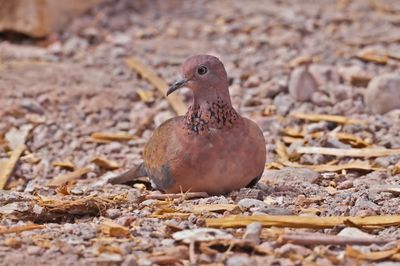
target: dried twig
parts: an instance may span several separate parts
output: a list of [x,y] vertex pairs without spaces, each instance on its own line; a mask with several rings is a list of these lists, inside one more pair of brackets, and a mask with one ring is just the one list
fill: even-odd
[[26,148],[25,143],[31,130],[33,129],[33,125],[28,124],[17,130],[8,132],[9,136],[6,136],[7,141],[9,142],[9,146],[13,149],[12,153],[9,159],[3,160],[0,161],[0,190],[3,190],[7,183],[19,159],[23,153]]
[[309,65],[315,61],[317,59],[309,55],[302,55],[295,58],[290,61],[289,61],[288,65],[290,68],[294,68],[300,65]]
[[77,179],[91,171],[91,168],[87,167],[82,167],[84,168],[79,168],[72,172],[54,177],[53,179],[49,181],[48,185],[51,186],[59,186],[69,181],[71,181]]
[[72,162],[68,161],[56,161],[52,163],[52,166],[57,167],[63,168],[68,170],[73,171],[75,169],[75,165]]
[[305,233],[303,234],[285,234],[280,236],[278,240],[279,242],[296,244],[299,245],[360,245],[381,244],[385,244],[391,241],[386,239],[372,238],[349,237],[334,235],[330,235],[314,233]]
[[117,223],[111,220],[106,220],[102,222],[99,227],[101,232],[105,235],[112,237],[126,237],[130,236],[130,232],[128,227],[120,225]]
[[353,169],[368,171],[380,171],[385,170],[382,168],[372,167],[369,162],[353,162],[344,164],[336,165],[329,164],[313,165],[306,165],[288,161],[281,161],[282,165],[289,167],[302,168],[308,168],[318,172],[336,172],[344,170]]
[[345,252],[346,256],[361,260],[365,260],[376,261],[384,259],[389,258],[396,254],[400,251],[400,248],[397,247],[392,249],[382,251],[370,252],[366,252],[364,253],[351,247],[352,246],[347,246]]
[[337,226],[343,226],[347,224],[351,224],[360,227],[383,227],[400,225],[400,216],[378,216],[356,217],[345,217],[341,216],[325,217],[288,216],[269,216],[265,215],[261,216],[246,216],[239,215],[235,216],[232,216],[217,218],[206,219],[206,223],[208,227],[217,227],[221,228],[236,227],[244,227],[253,222],[259,222],[264,226],[286,227],[297,228],[315,228],[313,229],[331,228]]
[[295,152],[302,154],[306,153],[311,154],[318,154],[338,156],[359,157],[376,157],[396,155],[400,154],[400,149],[388,149],[376,148],[354,149],[339,149],[335,148],[315,147],[298,147]]
[[379,64],[387,64],[389,60],[389,57],[383,52],[375,50],[371,50],[369,49],[367,50],[363,50],[359,52],[356,54],[356,58],[357,58],[364,61],[371,62]]
[[0,227],[0,235],[10,233],[16,233],[24,231],[28,231],[32,230],[41,229],[45,227],[44,225],[32,224],[28,224],[24,225],[9,227],[4,227],[6,228]]
[[162,200],[173,199],[177,199],[184,198],[182,199],[200,198],[204,198],[210,196],[205,192],[188,192],[188,193],[181,194],[183,193],[173,194],[163,194],[147,195],[146,194],[145,199],[153,199]]
[[120,167],[118,163],[114,161],[108,159],[103,156],[96,156],[91,159],[91,162],[102,168],[106,169],[107,170],[114,170],[119,168]]
[[114,133],[106,132],[95,132],[91,134],[90,139],[92,141],[97,142],[95,141],[102,142],[120,141],[122,142],[131,140],[135,138],[135,136],[124,132],[118,132]]
[[197,205],[193,205],[192,209],[193,213],[197,214],[201,214],[203,212],[222,212],[227,211],[231,212],[231,213],[239,210],[239,209],[238,205],[234,204],[199,204]]
[[353,74],[349,77],[349,81],[351,85],[359,87],[367,87],[368,84],[372,77],[366,74]]
[[[125,61],[128,66],[133,70],[139,73],[143,78],[147,80],[153,85],[165,96],[168,85],[164,80],[160,78],[157,74],[148,67],[141,62],[138,58],[129,58],[125,60]],[[169,96],[168,95],[167,100],[172,108],[178,115],[182,115],[186,113],[187,107],[183,101],[181,96],[177,94],[173,94]]]
[[172,212],[170,213],[156,214],[150,215],[149,217],[160,219],[174,219],[178,218],[183,219],[187,219],[190,215],[190,213]]
[[12,153],[10,158],[6,161],[3,162],[5,163],[0,164],[0,190],[3,190],[8,181],[8,180],[16,165],[18,160],[24,151],[26,147],[25,144],[21,144],[15,149],[14,149]]
[[280,140],[276,140],[276,151],[280,159],[285,161],[289,161],[289,156],[286,147]]
[[366,123],[365,121],[357,119],[353,119],[342,116],[336,115],[316,114],[295,113],[290,115],[293,116],[293,117],[306,120],[319,122],[317,121],[328,121],[337,123],[342,124],[354,124],[365,125]]

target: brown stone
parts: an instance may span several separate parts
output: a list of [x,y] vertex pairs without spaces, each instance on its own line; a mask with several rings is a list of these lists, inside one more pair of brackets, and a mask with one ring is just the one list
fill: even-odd
[[310,73],[306,67],[302,66],[295,69],[291,74],[289,85],[289,92],[292,97],[297,101],[303,102],[311,99],[313,93],[318,90],[318,85],[314,78]]
[[376,114],[382,114],[390,111],[394,109],[400,109],[400,99],[399,101],[400,93],[400,74],[384,74],[379,76],[375,77],[371,80],[365,93],[365,101],[367,106],[370,111]]
[[59,30],[69,22],[73,17],[81,14],[101,1],[102,0],[84,0],[86,1],[77,0],[0,0],[0,31],[10,31],[25,34],[34,37],[43,37],[51,33]]

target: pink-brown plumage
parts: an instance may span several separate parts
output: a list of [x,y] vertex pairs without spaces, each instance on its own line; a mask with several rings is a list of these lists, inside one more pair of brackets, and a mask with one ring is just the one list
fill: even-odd
[[[185,116],[179,116],[166,121],[156,129],[145,147],[144,154],[144,164],[139,168],[145,171],[157,189],[170,193],[203,191],[212,194],[224,194],[241,188],[256,183],[263,172],[266,159],[265,141],[261,130],[254,122],[239,115],[232,106],[228,88],[228,78],[224,67],[221,61],[215,57],[208,55],[197,55],[187,59],[183,65],[183,79],[174,84],[169,90],[168,94],[186,85],[193,91],[193,102]],[[135,171],[137,175],[139,171]]]

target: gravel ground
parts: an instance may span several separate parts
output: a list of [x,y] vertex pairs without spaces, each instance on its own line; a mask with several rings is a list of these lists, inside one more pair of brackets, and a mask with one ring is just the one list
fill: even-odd
[[[341,225],[328,229],[259,228],[257,222],[246,228],[206,231],[206,218],[227,217],[234,214],[255,215],[298,215],[303,217],[399,215],[400,155],[351,157],[296,152],[299,146],[343,149],[354,148],[400,149],[400,93],[399,89],[400,39],[400,6],[398,1],[347,1],[343,0],[303,1],[150,1],[108,0],[83,16],[75,19],[63,32],[42,40],[5,36],[0,37],[0,158],[8,158],[8,151],[16,149],[7,141],[28,125],[33,125],[26,142],[27,148],[0,198],[0,265],[231,265],[393,265],[400,257],[398,251],[400,232],[397,226],[354,229],[354,224]],[[263,130],[267,145],[267,165],[262,179],[256,187],[217,197],[158,199],[160,192],[153,191],[146,179],[127,185],[113,185],[106,183],[109,177],[132,167],[140,162],[144,145],[155,127],[175,114],[163,95],[125,63],[126,58],[137,57],[170,84],[180,74],[180,65],[187,56],[206,52],[220,57],[227,69],[234,107],[243,115],[256,121]],[[348,236],[377,240],[372,245],[298,244],[284,242],[276,236],[291,233],[322,233],[332,236]],[[121,132],[134,136],[128,141],[99,141],[90,137],[93,132]],[[299,118],[296,113],[336,115],[356,120],[340,122]],[[86,169],[77,179],[60,186],[49,186],[49,181],[77,170]],[[312,166],[342,165],[348,163],[362,164],[366,167],[332,172],[319,170]],[[39,226],[35,229],[16,233],[3,231],[12,226],[21,226],[33,223]],[[198,210],[203,205],[230,204],[215,210]],[[186,89],[179,92],[189,105],[192,94]],[[106,158],[102,164],[94,161],[95,157]],[[382,82],[385,89],[373,94]],[[376,257],[379,251],[393,253]]]

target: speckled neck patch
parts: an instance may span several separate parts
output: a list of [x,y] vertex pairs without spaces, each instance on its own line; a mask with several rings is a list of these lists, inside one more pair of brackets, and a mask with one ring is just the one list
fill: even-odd
[[218,129],[228,129],[232,128],[239,118],[239,116],[233,107],[229,104],[225,103],[222,99],[218,98],[216,102],[209,102],[201,106],[197,104],[189,107],[188,111],[185,116],[184,121],[184,126],[186,130],[187,128],[189,134],[197,134],[201,135],[208,134],[211,128]]

